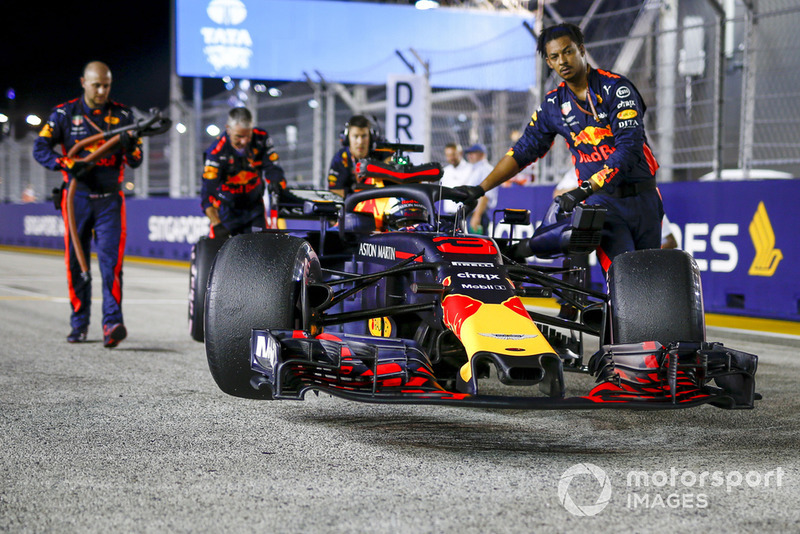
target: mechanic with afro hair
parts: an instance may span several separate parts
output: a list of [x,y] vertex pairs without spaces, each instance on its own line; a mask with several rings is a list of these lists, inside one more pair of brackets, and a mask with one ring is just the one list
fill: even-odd
[[[633,83],[623,76],[589,66],[581,29],[572,24],[562,23],[544,29],[538,39],[537,49],[551,69],[555,70],[563,80],[556,89],[549,92],[532,117],[523,134],[480,185],[459,187],[471,201],[476,201],[488,191],[517,175],[521,170],[547,153],[557,134],[564,137],[571,152],[579,183],[578,187],[560,195],[558,202],[563,211],[570,212],[581,202],[605,207],[607,211],[597,254],[603,270],[607,272],[614,258],[622,253],[635,250],[660,248],[663,205],[656,187],[656,172],[658,165],[647,142],[643,118],[646,108],[643,100]],[[519,258],[531,256],[530,248],[524,240],[514,253]]]

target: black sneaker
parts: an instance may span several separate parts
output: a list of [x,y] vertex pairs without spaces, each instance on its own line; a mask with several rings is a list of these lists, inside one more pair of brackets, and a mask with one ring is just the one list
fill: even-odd
[[116,347],[121,341],[125,339],[127,335],[127,331],[125,327],[122,323],[116,323],[116,324],[104,326],[104,347],[111,348]]
[[67,341],[70,343],[78,343],[85,342],[87,338],[87,329],[82,329],[74,328],[67,337]]

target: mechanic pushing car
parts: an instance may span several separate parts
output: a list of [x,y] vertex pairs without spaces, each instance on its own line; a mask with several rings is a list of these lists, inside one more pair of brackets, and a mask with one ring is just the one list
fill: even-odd
[[278,162],[279,156],[274,150],[272,141],[267,131],[253,126],[253,117],[250,111],[242,106],[229,110],[225,133],[218,137],[206,151],[201,193],[201,205],[212,226],[208,237],[220,238],[263,229],[268,227],[263,197],[265,180],[270,192],[280,195],[286,188],[284,173]]
[[[588,64],[582,31],[577,26],[565,23],[545,28],[538,38],[537,49],[551,69],[555,70],[564,81],[555,89],[547,94],[520,138],[479,186],[463,186],[459,188],[475,201],[488,191],[513,177],[523,168],[546,154],[558,133],[566,139],[580,180],[580,186],[561,195],[558,200],[561,209],[568,212],[581,202],[607,208],[601,241],[596,254],[606,274],[613,259],[622,253],[635,250],[659,248],[663,207],[656,186],[655,175],[658,165],[647,143],[643,120],[646,105],[631,81],[620,75],[593,68]],[[524,241],[516,250],[516,256],[522,258],[533,254]]]
[[[126,237],[125,196],[121,189],[125,164],[135,169],[142,161],[141,139],[135,134],[123,129],[113,144],[102,137],[114,130],[134,123],[132,110],[109,99],[112,77],[109,66],[95,60],[85,66],[81,80],[84,96],[56,106],[34,143],[33,155],[38,162],[48,169],[63,171],[65,186],[57,195],[65,223],[65,241],[69,295],[71,307],[71,331],[67,337],[68,343],[86,342],[90,320],[91,280],[88,260],[93,232],[102,280],[104,347],[113,348],[127,336],[121,308],[122,296],[122,268]],[[90,162],[92,154],[99,155],[102,151],[103,157]],[[60,143],[64,153],[53,150]],[[97,133],[101,139],[92,142]]]

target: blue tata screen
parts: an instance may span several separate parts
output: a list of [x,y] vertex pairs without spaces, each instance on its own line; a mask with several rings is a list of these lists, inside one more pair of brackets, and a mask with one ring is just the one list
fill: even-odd
[[176,0],[177,73],[189,77],[221,77],[297,81],[306,79],[305,72],[317,80],[316,71],[327,80],[343,83],[384,84],[389,74],[411,72],[400,55],[415,66],[417,74],[424,71],[416,56],[428,64],[431,85],[435,87],[524,91],[534,85],[535,41],[522,22],[534,23],[532,18],[503,12],[483,12],[453,9],[418,10],[411,6],[316,0]]

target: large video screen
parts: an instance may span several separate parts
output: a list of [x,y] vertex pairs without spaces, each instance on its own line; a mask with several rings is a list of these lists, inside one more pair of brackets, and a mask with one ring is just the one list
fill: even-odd
[[535,40],[522,23],[534,24],[532,18],[509,13],[454,9],[417,10],[413,6],[318,0],[176,0],[177,73],[187,77],[229,77],[259,80],[306,80],[305,72],[317,81],[317,72],[327,80],[343,83],[384,84],[389,74],[412,72],[406,62],[413,64],[418,74],[424,71],[419,59],[428,64],[432,87],[476,89],[526,90],[534,84]]

